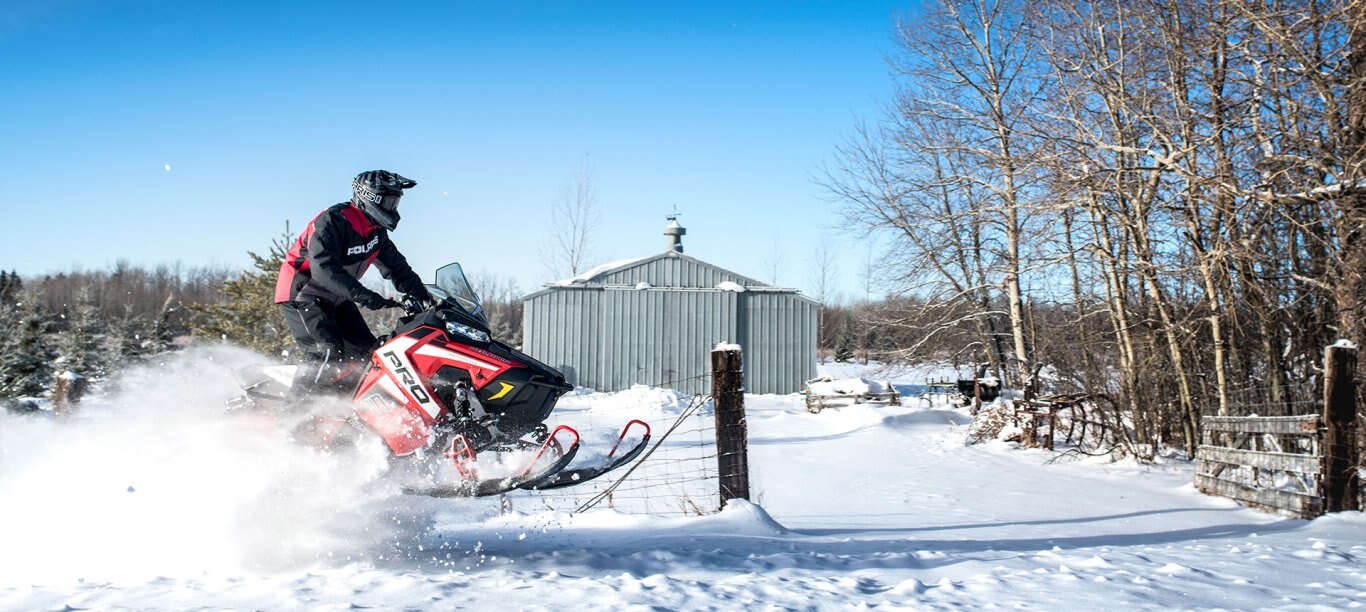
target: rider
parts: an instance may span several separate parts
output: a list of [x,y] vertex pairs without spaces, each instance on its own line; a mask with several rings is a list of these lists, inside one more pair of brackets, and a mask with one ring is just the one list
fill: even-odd
[[358,282],[373,262],[398,291],[425,304],[433,300],[418,276],[391,241],[387,232],[395,230],[400,218],[397,208],[404,189],[415,187],[417,182],[389,171],[375,170],[358,174],[353,181],[353,200],[329,207],[312,220],[286,255],[277,280],[275,296],[290,330],[305,357],[297,371],[290,396],[297,400],[323,389],[340,390],[379,343],[357,309],[357,304],[372,310],[401,306]]

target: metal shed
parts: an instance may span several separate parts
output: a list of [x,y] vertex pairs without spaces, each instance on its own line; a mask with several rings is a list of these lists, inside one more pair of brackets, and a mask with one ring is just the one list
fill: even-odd
[[523,351],[563,372],[570,383],[603,391],[616,391],[638,384],[670,388],[689,393],[710,393],[709,352],[720,342],[737,343],[744,349],[746,388],[750,393],[790,393],[800,391],[804,382],[815,376],[817,303],[792,289],[774,287],[683,254],[680,238],[686,231],[674,221],[665,230],[670,249],[654,256],[607,264],[572,279],[552,284],[524,297]]

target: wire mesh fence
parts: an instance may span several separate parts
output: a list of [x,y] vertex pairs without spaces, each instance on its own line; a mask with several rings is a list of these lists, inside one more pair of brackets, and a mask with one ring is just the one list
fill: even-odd
[[610,431],[609,418],[619,416],[642,420],[649,424],[652,434],[645,451],[634,461],[593,481],[568,488],[530,493],[525,501],[518,499],[519,509],[526,505],[557,511],[578,511],[593,508],[609,508],[625,514],[645,514],[659,516],[688,516],[715,513],[720,507],[716,436],[713,403],[709,395],[685,396],[675,394],[681,401],[663,408],[644,406],[634,413],[618,415],[591,410],[568,415],[560,421],[585,431]]
[[1314,379],[1290,381],[1277,384],[1269,384],[1263,381],[1250,382],[1246,384],[1231,386],[1228,392],[1228,415],[1233,416],[1291,416],[1321,412],[1322,408],[1322,380]]

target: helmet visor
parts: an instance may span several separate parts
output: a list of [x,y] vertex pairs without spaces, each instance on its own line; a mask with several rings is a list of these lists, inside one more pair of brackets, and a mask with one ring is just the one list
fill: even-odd
[[388,212],[394,212],[397,210],[402,194],[391,194],[389,195],[382,195],[379,204],[378,203],[379,208]]

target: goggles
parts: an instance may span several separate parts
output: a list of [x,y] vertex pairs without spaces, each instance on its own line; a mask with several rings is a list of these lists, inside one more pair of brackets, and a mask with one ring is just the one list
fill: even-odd
[[378,206],[383,210],[390,212],[396,211],[402,194],[394,194],[390,195],[381,195]]

